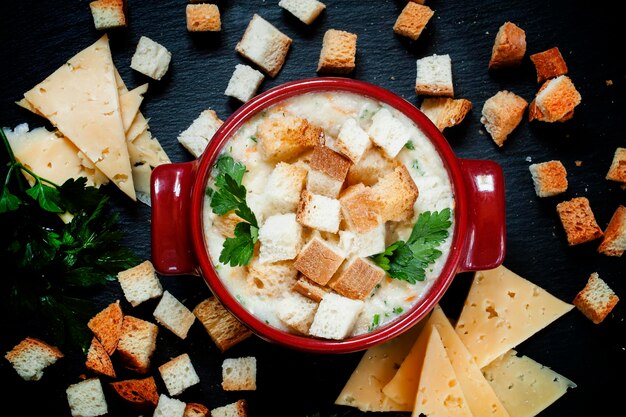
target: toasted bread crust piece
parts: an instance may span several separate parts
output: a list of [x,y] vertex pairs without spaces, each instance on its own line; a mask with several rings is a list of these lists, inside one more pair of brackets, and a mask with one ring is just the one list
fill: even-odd
[[329,290],[310,280],[304,276],[301,276],[295,283],[292,288],[292,290],[318,303],[322,300],[323,297]]
[[213,225],[218,232],[225,238],[234,238],[234,230],[237,224],[243,221],[243,220],[233,212],[230,212],[222,216],[216,216],[213,222]]
[[311,156],[311,160],[309,164],[311,168],[324,173],[335,180],[343,182],[345,179],[352,162],[345,157],[329,148],[323,145],[316,145]]
[[532,121],[535,119],[546,122],[561,122],[571,119],[574,109],[581,101],[581,97],[570,78],[562,74],[556,78],[546,81],[539,90],[534,101],[535,108],[529,117]]
[[235,48],[240,54],[256,64],[273,79],[281,69],[286,59],[292,40],[264,19],[255,13],[242,37]]
[[472,102],[466,99],[438,98],[427,98],[422,101],[421,110],[435,125],[441,132],[446,128],[455,126],[462,122],[468,113],[472,108]]
[[522,119],[528,103],[523,98],[509,91],[504,90],[497,93],[485,102],[482,111],[481,121],[497,146],[502,147],[509,134],[518,126]]
[[247,417],[247,408],[248,408],[246,400],[238,400],[238,401],[221,407],[215,408],[211,412],[211,417]]
[[344,296],[352,299],[363,300],[371,293],[373,289],[385,276],[385,271],[366,259],[358,257],[350,261],[345,268],[341,271],[339,275],[334,278],[329,282],[329,286],[338,293]]
[[587,198],[583,197],[578,197],[570,200],[562,202],[557,205],[557,211],[559,215],[567,236],[568,244],[571,246],[591,241],[603,236],[603,233],[596,221]]
[[530,58],[536,68],[537,76],[537,82],[542,83],[547,80],[562,75],[567,74],[568,70],[567,66],[560,52],[558,47],[554,47],[545,51],[531,55]]
[[618,147],[615,152],[613,160],[609,170],[607,174],[606,179],[610,180],[615,181],[626,183],[626,148],[622,148]]
[[507,67],[516,66],[520,64],[526,51],[526,39],[524,30],[523,30],[511,22],[505,22],[499,29],[495,40],[489,65],[489,69],[497,69]]
[[322,128],[312,125],[308,120],[288,114],[284,114],[266,118],[257,126],[257,136],[260,150],[263,155],[272,162],[287,161],[296,157],[319,144],[324,144],[324,134]]
[[595,272],[591,274],[585,287],[578,293],[572,303],[588,318],[595,324],[599,324],[605,319],[615,306],[619,300],[618,296],[614,292]]
[[187,403],[184,412],[183,417],[206,417],[210,416],[209,409],[203,405],[198,403]]
[[372,187],[375,198],[383,205],[382,212],[382,217],[383,221],[400,221],[409,220],[413,217],[414,211],[414,205],[419,195],[419,191],[406,166],[402,165],[394,169],[393,173],[389,173],[382,177],[377,184]]
[[211,297],[201,302],[194,308],[193,313],[203,325],[211,338],[218,348],[223,352],[235,345],[251,336],[252,332],[223,307],[217,298]]
[[359,233],[365,233],[377,227],[383,220],[382,216],[385,205],[378,197],[372,188],[359,183],[348,188],[343,192],[339,199],[343,216],[351,229]]
[[620,257],[626,249],[626,207],[620,205],[616,210],[611,219],[604,233],[604,238],[598,249],[599,252],[609,256],[615,256]]
[[112,382],[110,385],[113,389],[122,399],[135,407],[144,410],[156,407],[159,397],[154,378],[151,376],[144,379],[136,379]]
[[367,186],[371,186],[375,184],[381,176],[391,172],[398,166],[400,165],[400,162],[395,159],[388,158],[383,152],[376,148],[370,148],[362,157],[359,162],[351,166],[347,178],[348,185],[354,185],[360,183],[362,183]]
[[119,299],[116,302],[111,304],[103,310],[90,319],[88,326],[101,343],[109,356],[115,352],[116,348],[122,332],[122,327],[124,315],[121,309]]
[[96,373],[114,378],[117,377],[111,360],[105,349],[95,336],[92,340],[88,353],[86,363],[85,362],[86,367]]
[[156,348],[156,342],[158,331],[158,326],[152,323],[130,316],[125,316],[123,321],[122,332],[118,347],[118,351],[122,364],[128,369],[144,374],[148,372],[150,367],[150,359]]
[[316,283],[320,285],[326,285],[340,266],[344,259],[344,257],[336,251],[331,248],[325,241],[319,238],[315,237],[307,243],[298,255],[294,263],[294,267],[308,278]]
[[323,43],[318,64],[317,72],[326,73],[346,74],[352,72],[355,68],[357,35],[349,32],[334,29],[330,29],[324,34]]
[[192,32],[221,31],[221,22],[220,13],[217,5],[213,4],[188,4],[186,8],[187,30]]
[[20,377],[26,380],[40,380],[46,367],[54,363],[65,355],[57,348],[46,343],[38,339],[30,337],[27,337],[6,353],[5,357],[12,365]]
[[560,161],[555,160],[531,165],[529,167],[534,183],[536,194],[540,197],[550,197],[565,192],[568,186],[567,175],[566,169]]
[[426,6],[412,2],[408,2],[399,16],[396,21],[393,28],[394,32],[402,36],[408,37],[413,40],[417,40],[425,27],[434,14],[433,10]]
[[127,26],[127,21],[125,13],[125,0],[96,0],[89,4],[96,29],[101,30]]

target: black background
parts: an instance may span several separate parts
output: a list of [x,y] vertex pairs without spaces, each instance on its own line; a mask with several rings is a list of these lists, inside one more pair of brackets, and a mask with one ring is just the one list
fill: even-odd
[[[427,3],[436,13],[416,43],[394,35],[392,26],[406,1],[327,1],[327,10],[309,27],[278,7],[278,1],[217,1],[222,15],[222,32],[213,34],[189,34],[185,27],[185,1],[129,1],[128,9],[129,28],[110,31],[113,59],[129,88],[151,81],[142,109],[153,131],[174,163],[192,159],[175,139],[205,108],[212,108],[225,120],[241,103],[222,95],[236,64],[245,61],[233,50],[255,11],[293,39],[285,66],[275,79],[266,78],[259,91],[290,81],[314,76],[323,35],[329,27],[358,33],[357,66],[352,77],[382,86],[419,105],[414,92],[415,60],[425,55],[451,54],[456,97],[471,99],[475,107],[462,125],[445,131],[449,142],[460,157],[497,160],[505,171],[507,211],[507,266],[569,303],[595,270],[621,297],[626,297],[624,258],[610,258],[595,252],[599,241],[569,248],[555,209],[556,203],[577,196],[588,196],[600,226],[604,228],[618,205],[625,203],[625,190],[604,179],[617,146],[624,146],[626,74],[621,13],[603,2],[526,0],[465,2],[432,0]],[[202,382],[181,394],[180,399],[214,408],[244,397],[250,402],[250,415],[295,416],[361,414],[332,404],[362,354],[319,355],[296,352],[252,338],[221,355],[199,323],[195,323],[185,341],[161,327],[152,367],[160,392],[166,392],[155,367],[177,355],[188,351]],[[24,121],[37,128],[45,122],[12,104],[25,92],[102,35],[94,29],[87,1],[21,1],[0,1],[0,51],[2,55],[0,94],[0,125],[13,127]],[[575,309],[519,346],[518,350],[579,384],[541,416],[611,415],[623,408],[624,300],[602,324],[594,325]],[[553,125],[523,121],[499,150],[478,121],[484,100],[502,89],[509,89],[531,102],[538,87],[533,66],[527,56],[558,45],[569,67],[569,74],[583,97],[572,121]],[[0,360],[0,378],[4,410],[24,409],[29,414],[70,415],[64,389],[86,372],[82,353],[66,349],[66,357],[47,369],[41,382],[22,382],[6,360]],[[522,67],[489,74],[487,65],[497,28],[508,19],[526,30],[528,49]],[[107,187],[127,233],[127,242],[143,259],[150,256],[150,208],[130,201],[112,187]],[[161,81],[152,81],[130,69],[130,60],[140,35],[147,36],[167,47],[174,55],[168,72]],[[536,198],[528,168],[528,157],[535,163],[559,158],[568,170],[569,188],[565,195],[544,199]],[[224,392],[220,387],[223,358],[256,355],[258,362],[258,389],[254,392]],[[191,308],[211,294],[200,277],[162,277],[163,286]],[[46,339],[46,331],[35,323],[4,319],[0,323],[0,351],[6,352],[27,335]],[[117,283],[112,283],[92,300],[99,309],[120,298],[125,312],[151,320],[156,299],[134,309],[124,300]],[[469,274],[459,275],[441,303],[448,314],[456,319],[471,279]],[[110,416],[136,415],[107,392]],[[120,378],[135,376],[118,368]]]

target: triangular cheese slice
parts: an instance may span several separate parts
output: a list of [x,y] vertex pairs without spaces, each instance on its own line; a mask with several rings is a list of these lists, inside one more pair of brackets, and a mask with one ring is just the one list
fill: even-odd
[[124,93],[119,96],[120,102],[120,109],[122,117],[122,120],[125,132],[128,132],[135,118],[139,111],[140,106],[143,100],[143,94],[145,94],[148,88],[148,84],[144,84],[128,92]]
[[132,142],[127,143],[131,163],[133,165],[146,163],[153,167],[155,167],[165,163],[170,163],[170,160],[158,141],[151,136],[150,132],[146,130],[141,134]]
[[483,373],[506,408],[511,417],[531,417],[535,416],[559,399],[570,388],[575,388],[576,384],[561,375],[525,356],[517,357],[516,352],[512,350],[495,360],[483,369]]
[[495,417],[510,417],[505,408],[496,395],[493,389],[486,380],[481,371],[474,361],[472,355],[463,344],[458,335],[440,307],[437,305],[433,311],[430,320],[439,333],[447,354],[458,380],[472,414],[476,416]]
[[124,192],[134,200],[135,196],[124,128],[121,117],[116,79],[107,36],[105,35],[92,45],[76,55],[51,75],[24,95],[27,101],[69,139],[109,178]]
[[502,266],[492,270],[476,272],[472,285],[455,329],[465,345],[474,356],[476,363],[481,368],[528,338],[572,309],[573,305],[563,302],[536,285],[528,281]]
[[138,138],[143,132],[149,129],[148,122],[142,114],[141,112],[137,112],[136,116],[131,125],[126,133],[127,142],[132,142]]
[[453,368],[436,327],[432,327],[425,352],[423,367],[419,379],[419,384],[416,396],[412,417],[419,417],[421,413],[428,417],[473,417]]
[[120,96],[129,91],[117,69],[116,67],[114,70],[114,74],[118,92],[119,97]]

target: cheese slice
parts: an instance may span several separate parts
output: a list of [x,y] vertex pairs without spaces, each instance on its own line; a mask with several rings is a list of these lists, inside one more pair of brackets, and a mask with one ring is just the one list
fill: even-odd
[[119,97],[120,96],[129,91],[127,87],[117,69],[118,68],[114,68],[114,74]]
[[127,142],[131,162],[133,165],[146,163],[153,167],[158,166],[162,164],[171,162],[169,158],[157,140],[151,136],[150,132],[146,130],[141,134],[132,142]]
[[24,95],[28,102],[70,140],[112,181],[134,201],[135,195],[125,133],[120,112],[119,99],[113,64],[107,36],[105,35],[95,43],[76,55],[51,75]]
[[141,112],[137,112],[136,116],[131,125],[126,133],[127,142],[132,142],[136,139],[145,131],[149,129],[148,122],[142,114]]
[[419,383],[412,417],[418,417],[422,414],[428,417],[473,417],[453,368],[448,357],[438,331],[436,327],[432,327],[426,348],[423,366],[419,378]]
[[430,322],[436,327],[445,348],[447,354],[471,412],[474,416],[495,417],[509,417],[508,413],[483,375],[480,369],[476,364],[471,354],[464,345],[448,319],[441,308],[437,305],[432,312]]
[[120,104],[120,109],[122,117],[122,120],[125,132],[127,133],[139,111],[140,106],[143,100],[143,94],[145,94],[148,88],[148,84],[144,84],[132,90],[122,94],[119,96]]
[[419,323],[407,332],[385,343],[373,347],[367,350],[336,400],[335,404],[355,407],[364,412],[371,411],[381,412],[388,411],[411,411],[412,409],[394,402],[383,393],[382,389],[396,373],[398,367],[409,351],[422,327]]
[[495,360],[483,369],[483,373],[508,411],[511,417],[530,417],[535,416],[559,399],[570,388],[575,388],[576,384],[561,375],[525,356],[518,357],[515,351],[511,350],[501,357]]
[[536,285],[528,281],[502,266],[492,270],[476,272],[471,288],[455,328],[464,344],[473,355],[480,369],[528,338],[572,309],[573,305],[563,302]]

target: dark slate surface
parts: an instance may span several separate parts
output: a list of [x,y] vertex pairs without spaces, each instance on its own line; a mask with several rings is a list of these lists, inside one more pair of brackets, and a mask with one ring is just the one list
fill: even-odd
[[[611,45],[621,36],[615,9],[585,2],[528,0],[467,2],[428,1],[436,13],[417,43],[393,35],[392,26],[405,1],[326,1],[328,8],[309,28],[277,6],[278,1],[219,1],[224,31],[216,34],[187,34],[183,0],[145,2],[129,0],[129,28],[110,32],[114,61],[130,87],[149,80],[128,68],[134,47],[142,34],[164,44],[174,56],[168,73],[161,82],[152,81],[142,108],[154,133],[174,162],[191,160],[175,138],[205,108],[212,107],[225,120],[240,104],[222,95],[236,63],[244,61],[233,50],[253,13],[259,13],[294,40],[286,64],[276,79],[265,79],[261,91],[288,81],[314,76],[324,31],[332,27],[358,33],[357,69],[352,77],[378,84],[418,104],[413,89],[416,58],[434,53],[449,53],[452,57],[456,94],[473,101],[475,108],[463,124],[445,133],[460,157],[497,160],[503,166],[506,179],[507,221],[507,266],[569,302],[595,270],[622,296],[626,297],[624,258],[609,258],[595,252],[598,242],[569,248],[554,208],[558,202],[576,196],[587,196],[603,229],[617,206],[625,202],[625,191],[604,179],[616,146],[624,146],[626,65],[620,49]],[[185,341],[161,328],[153,368],[184,351],[189,353],[203,382],[180,395],[181,400],[205,403],[210,409],[244,397],[250,402],[250,415],[308,416],[319,411],[322,416],[360,414],[331,404],[360,358],[359,353],[338,356],[302,354],[252,338],[222,355],[211,342],[202,327],[196,323]],[[0,48],[3,58],[0,92],[0,124],[11,127],[23,121],[39,127],[43,121],[12,104],[23,93],[101,35],[93,29],[87,0],[46,2],[25,0],[0,2]],[[594,325],[575,310],[519,346],[518,350],[579,384],[541,416],[613,415],[610,410],[623,408],[622,393],[625,350],[623,301],[602,325]],[[493,144],[478,120],[484,100],[500,89],[510,89],[530,101],[537,89],[534,70],[528,57],[519,69],[490,74],[486,68],[497,27],[510,19],[526,30],[529,54],[559,45],[570,69],[570,74],[584,99],[570,123],[550,125],[523,122],[500,150]],[[64,391],[85,372],[82,354],[68,350],[66,358],[48,369],[40,382],[23,382],[3,359],[0,364],[3,410],[20,409],[31,415],[70,415]],[[149,257],[150,208],[127,201],[116,189],[108,189],[127,229],[127,242],[143,258]],[[560,158],[569,172],[570,187],[565,195],[542,200],[535,197],[526,159],[538,162]],[[254,354],[259,362],[257,392],[227,393],[220,388],[222,359]],[[191,308],[210,293],[201,279],[194,277],[162,277],[163,286]],[[47,332],[35,323],[14,321],[1,320],[0,351],[5,352],[27,335],[45,338]],[[457,315],[471,277],[460,274],[443,300],[444,309],[453,317]],[[119,286],[112,284],[93,298],[99,308],[122,296]],[[148,302],[134,310],[124,301],[124,310],[149,320],[156,303]],[[108,395],[111,416],[137,415]],[[583,160],[582,167],[575,167],[574,160]],[[120,369],[120,377],[132,377]],[[160,391],[165,389],[157,375]]]

